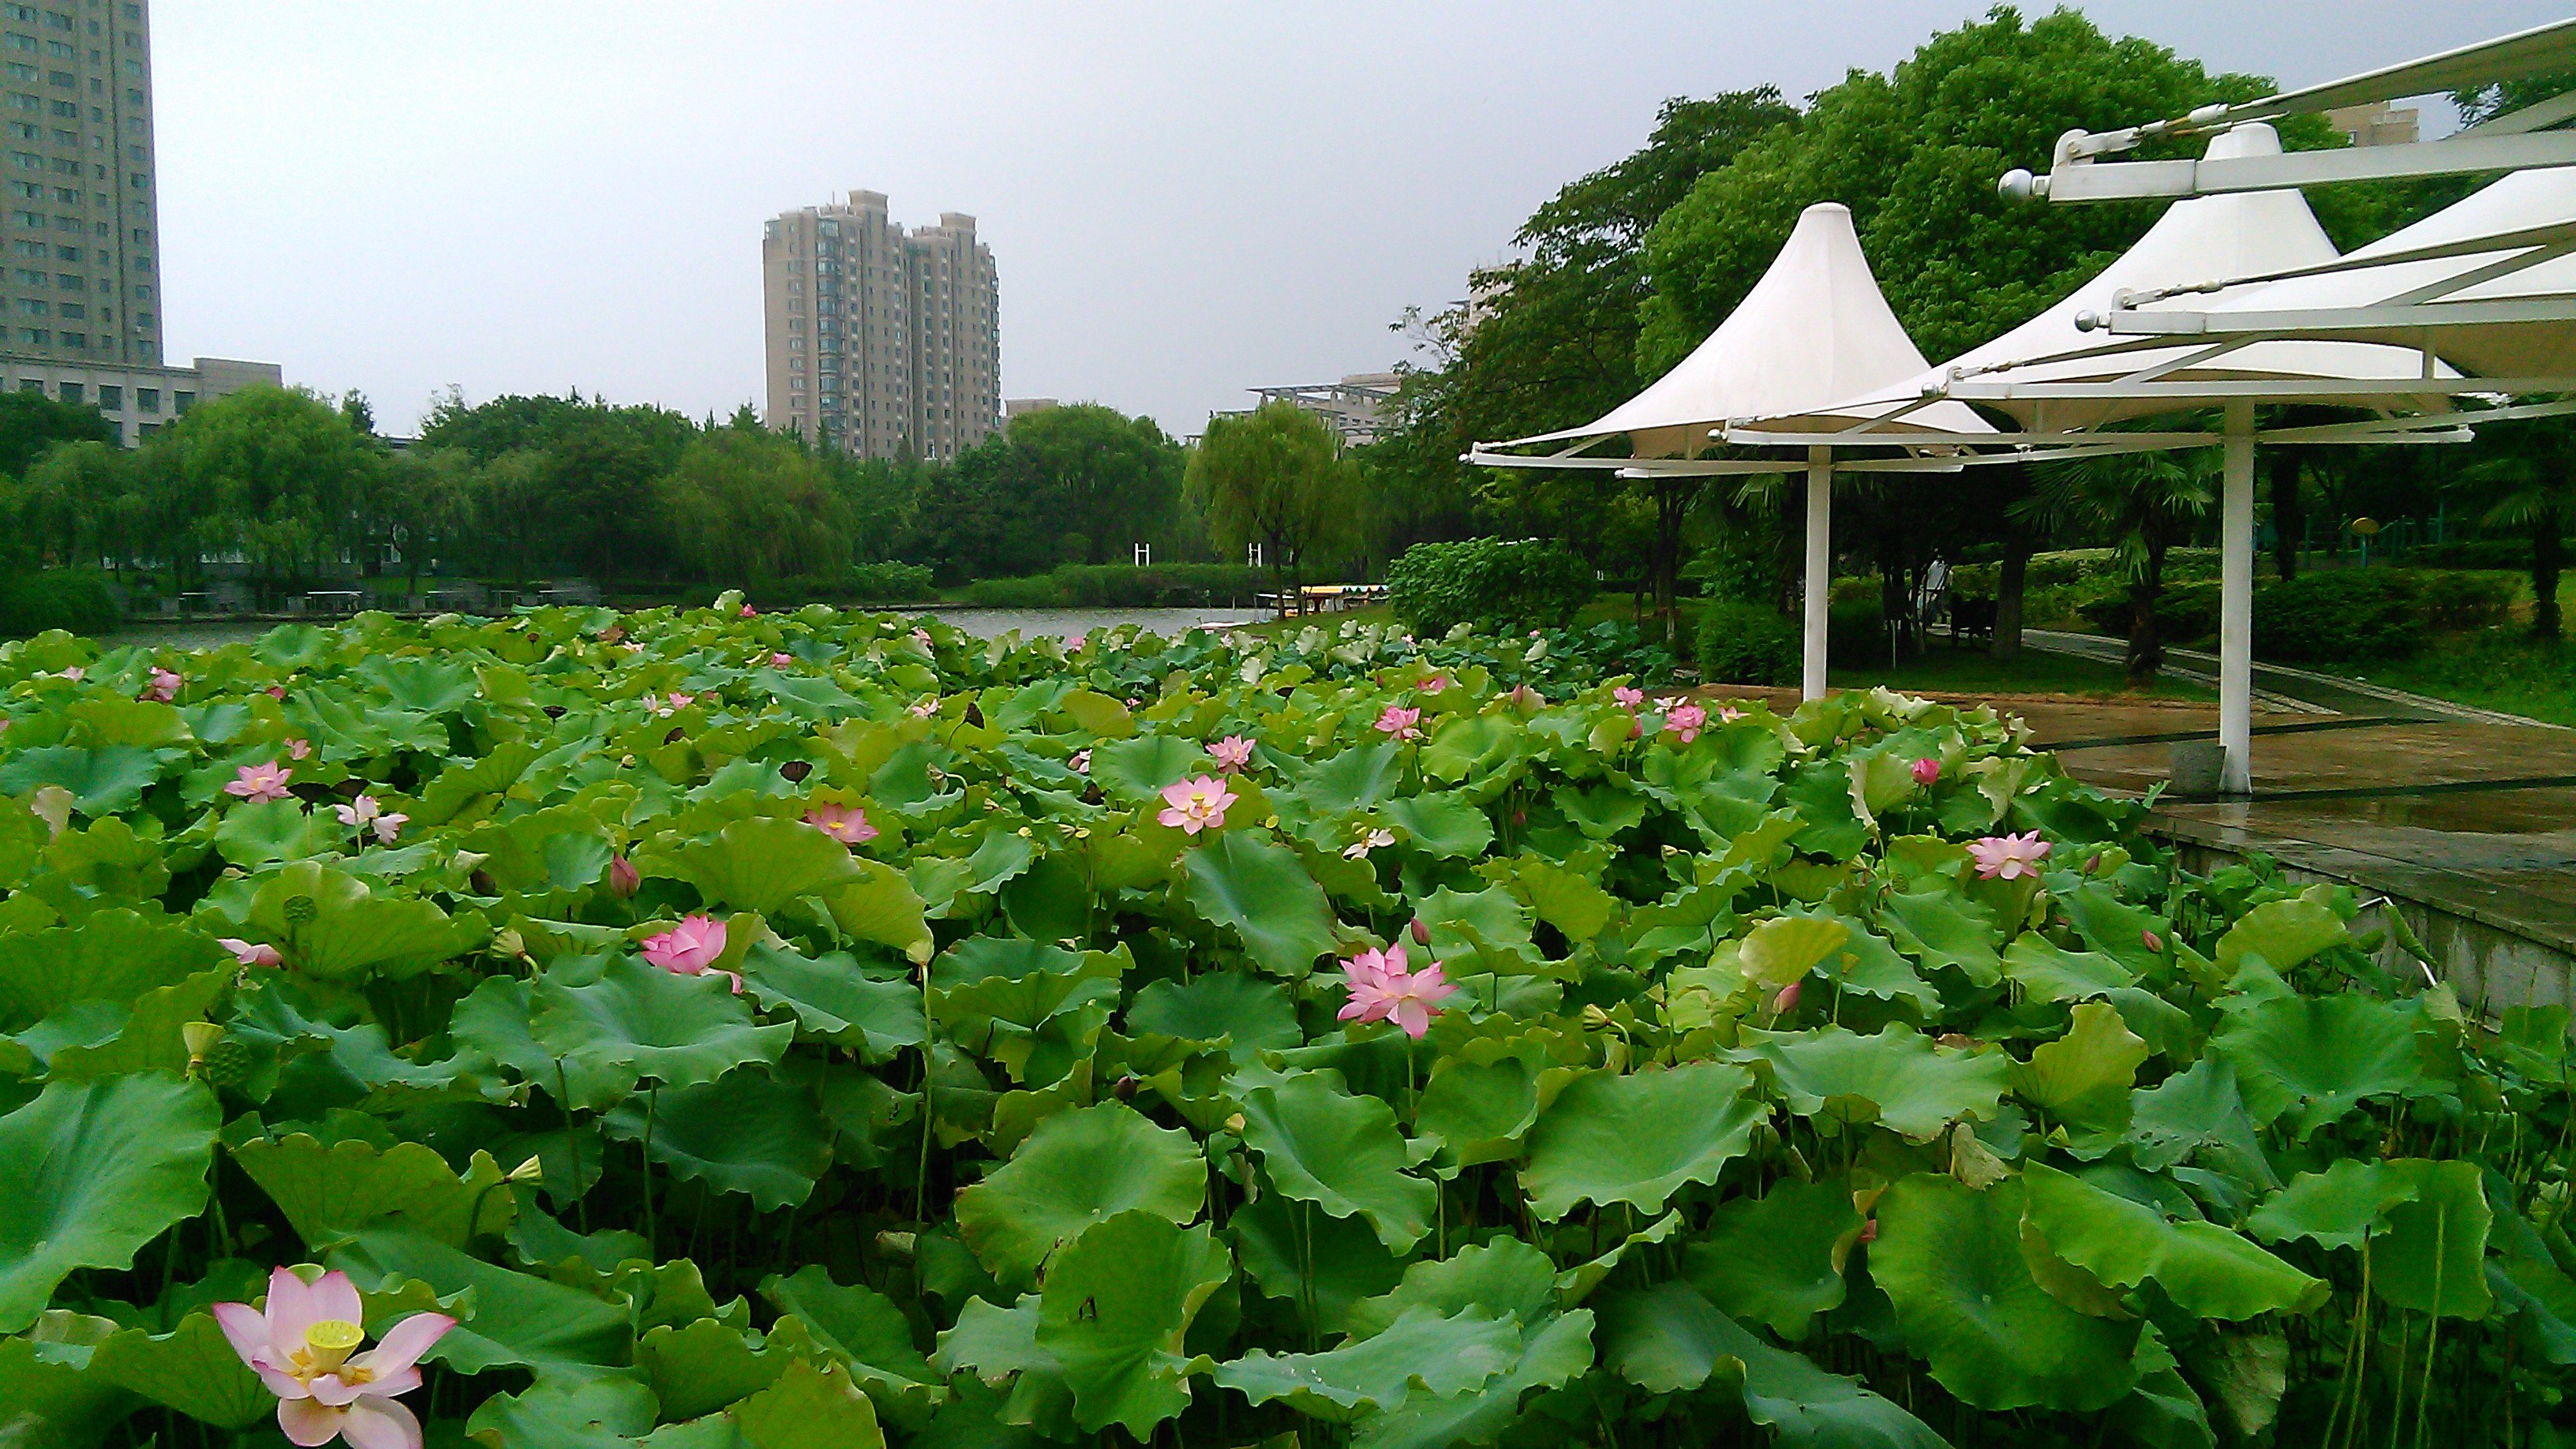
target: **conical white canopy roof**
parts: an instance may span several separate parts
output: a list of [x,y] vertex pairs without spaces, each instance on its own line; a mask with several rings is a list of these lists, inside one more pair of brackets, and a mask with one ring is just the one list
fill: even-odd
[[[1589,425],[1516,440],[1496,448],[1628,433],[1635,458],[1687,456],[1710,445],[1710,431],[1734,419],[1827,410],[1837,399],[1863,395],[1924,372],[1926,363],[1889,308],[1858,245],[1849,210],[1836,202],[1808,206],[1775,261],[1734,312],[1687,358],[1634,398]],[[1911,426],[1950,434],[1992,431],[1965,405],[1943,402],[1909,417]],[[1828,416],[1814,426],[1834,425]]]
[[[1824,409],[1827,416],[1883,416],[1956,378],[2008,385],[2108,382],[2189,357],[2201,344],[2105,354],[2105,348],[2132,345],[2134,341],[2076,327],[2078,314],[2107,315],[2121,291],[2141,292],[2332,262],[2339,255],[2297,190],[2202,196],[2174,203],[2130,249],[2061,301],[2007,333],[1943,363]],[[2070,431],[2124,418],[2207,405],[2175,390],[2176,384],[2253,378],[2314,380],[2318,390],[2295,400],[2441,409],[2444,399],[2341,398],[2332,391],[2333,381],[2420,376],[2422,360],[2418,351],[2341,342],[2261,342],[2155,378],[2158,388],[2127,399],[1980,398],[1980,402],[2011,414],[2033,431]],[[2279,153],[2278,135],[2267,125],[2247,124],[2212,139],[2207,155],[2218,158]],[[1810,426],[1813,416],[1782,413],[1758,421],[1765,430]],[[2164,306],[2196,310],[2207,299],[2188,294]],[[1905,415],[1903,421],[1928,426],[1929,407]]]
[[[2381,307],[2533,249],[2532,232],[2576,226],[2576,166],[2513,172],[2439,212],[2350,254],[2349,263],[2445,248],[2459,253],[2234,288],[2197,303],[2210,313],[2257,312],[2270,316],[2316,310]],[[2500,317],[2457,325],[2336,326],[2326,337],[2432,348],[2438,357],[2475,376],[2532,378],[2576,375],[2576,325],[2562,319]],[[2576,256],[2562,256],[2426,299],[2442,304],[2576,297]],[[2518,238],[2482,248],[2480,241]],[[2185,298],[2176,307],[2196,305]]]

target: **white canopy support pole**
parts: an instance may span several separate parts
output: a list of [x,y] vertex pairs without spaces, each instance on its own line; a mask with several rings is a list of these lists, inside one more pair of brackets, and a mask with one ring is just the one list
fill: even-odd
[[2229,401],[2224,416],[2222,511],[2222,572],[2219,736],[2224,756],[2220,788],[2227,794],[2244,795],[2251,792],[2251,675],[2253,584],[2255,565],[2254,429],[2252,400]]
[[1808,451],[1806,531],[1803,608],[1802,698],[1817,699],[1826,692],[1828,607],[1831,578],[1830,513],[1833,466],[1831,448],[1813,445]]

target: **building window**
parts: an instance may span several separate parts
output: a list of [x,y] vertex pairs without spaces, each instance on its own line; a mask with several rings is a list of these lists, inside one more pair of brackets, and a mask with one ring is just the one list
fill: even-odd
[[83,401],[84,388],[81,383],[73,381],[64,381],[58,384],[60,400],[69,403],[78,403]]
[[98,406],[103,410],[112,411],[123,411],[123,386],[102,384],[97,387]]
[[192,391],[174,391],[172,395],[173,399],[174,412],[182,415],[192,407],[196,400],[196,394]]
[[138,411],[156,414],[161,411],[160,389],[137,387],[135,395],[135,401]]

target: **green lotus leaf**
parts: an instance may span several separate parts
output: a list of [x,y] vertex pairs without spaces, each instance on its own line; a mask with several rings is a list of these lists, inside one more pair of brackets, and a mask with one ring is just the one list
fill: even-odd
[[938,1348],[929,1361],[942,1374],[970,1373],[986,1384],[1001,1384],[1014,1374],[1055,1374],[1059,1367],[1051,1354],[1039,1346],[1036,1335],[1040,1320],[1040,1294],[1024,1293],[1007,1309],[981,1297],[968,1298],[961,1308],[954,1326],[938,1334]]
[[384,693],[388,701],[397,708],[431,714],[454,713],[472,702],[478,690],[476,671],[467,664],[414,657],[369,656],[361,661],[351,672]]
[[2070,1028],[2064,1036],[2034,1048],[2029,1062],[2013,1071],[2016,1092],[2057,1122],[2112,1133],[2126,1131],[2136,1070],[2150,1054],[2144,1041],[2130,1033],[2115,1007],[2090,1001],[2074,1007]]
[[1571,1308],[1580,1305],[1609,1277],[1632,1252],[1669,1241],[1683,1225],[1683,1212],[1676,1207],[1645,1227],[1627,1235],[1593,1258],[1558,1273],[1553,1281],[1558,1307]]
[[237,1431],[274,1416],[277,1399],[239,1357],[210,1313],[196,1312],[185,1316],[172,1331],[156,1335],[139,1328],[123,1328],[100,1345],[89,1366],[90,1372],[151,1401],[218,1428]]
[[[100,1034],[74,1033],[83,1039],[62,1040],[41,1054],[50,1079],[71,1082],[145,1071],[185,1072],[190,1056],[182,1032],[186,1024],[205,1019],[233,981],[233,971],[219,969],[198,973],[175,985],[150,989],[137,998],[130,1012],[120,1012],[113,1028]],[[51,1018],[17,1038],[31,1047],[60,1018]],[[66,1015],[84,1016],[83,1008],[109,1008],[109,1002],[78,1003]]]
[[109,698],[88,698],[69,704],[63,712],[74,726],[73,737],[89,745],[125,745],[152,748],[186,746],[194,741],[183,712],[171,705],[154,700]]
[[[794,1038],[793,1025],[755,1026],[750,1010],[722,976],[683,977],[624,956],[610,959],[594,979],[570,985],[556,977],[562,967],[551,968],[531,991],[531,1035],[561,1063],[573,1106],[594,1111],[614,1105],[646,1079],[671,1088],[699,1087],[749,1063],[776,1064]],[[539,1085],[556,1086],[539,1075]]]
[[800,1318],[816,1344],[845,1363],[852,1380],[888,1415],[917,1426],[935,1405],[948,1397],[947,1387],[915,1345],[911,1327],[892,1299],[864,1285],[844,1286],[834,1282],[824,1264],[808,1264],[791,1277],[771,1277],[762,1283],[760,1293],[775,1309]]
[[1368,1449],[1441,1449],[1453,1445],[1492,1444],[1520,1420],[1522,1400],[1534,1392],[1562,1387],[1594,1366],[1593,1312],[1579,1309],[1549,1318],[1543,1325],[1525,1332],[1522,1353],[1511,1371],[1476,1390],[1439,1399],[1427,1394],[1411,1396],[1396,1409],[1370,1417],[1353,1442]]
[[1157,1033],[1196,1042],[1225,1043],[1235,1061],[1249,1060],[1260,1050],[1299,1047],[1305,1039],[1287,989],[1238,972],[1211,972],[1182,981],[1163,980],[1147,984],[1137,994],[1126,1015],[1129,1033]]
[[2050,1252],[2112,1289],[2133,1289],[2151,1278],[2180,1306],[2199,1317],[2239,1321],[2270,1312],[2307,1312],[2324,1302],[2328,1285],[2269,1254],[2234,1232],[2202,1221],[2171,1221],[2155,1210],[2034,1161],[2024,1169],[2028,1222],[2044,1235]]
[[1489,776],[1501,770],[1519,755],[1526,741],[1516,721],[1497,715],[1452,716],[1439,726],[1430,743],[1421,750],[1422,769],[1427,775],[1445,781],[1460,782]]
[[838,1364],[820,1368],[800,1360],[790,1364],[775,1383],[737,1404],[730,1415],[750,1449],[884,1449],[886,1441],[871,1402]]
[[1762,1063],[1794,1112],[1854,1124],[1878,1121],[1913,1141],[1929,1141],[1958,1119],[1995,1120],[2001,1095],[2011,1078],[2014,1063],[2002,1052],[1943,1049],[1902,1023],[1891,1023],[1873,1036],[1860,1036],[1836,1025],[1798,1033],[1745,1032],[1736,1060]]
[[364,1293],[397,1296],[370,1302],[366,1329],[375,1338],[422,1306],[397,1293],[405,1283],[418,1283],[460,1321],[424,1355],[470,1375],[498,1366],[521,1366],[540,1374],[579,1378],[626,1367],[632,1354],[633,1326],[625,1307],[544,1279],[489,1263],[408,1230],[377,1226],[328,1254],[328,1266],[348,1273]]
[[1992,986],[2002,977],[2005,968],[1994,947],[1997,931],[1990,912],[1951,889],[1939,888],[1917,892],[1890,895],[1880,906],[1879,922],[1897,946],[1926,966],[1957,968],[1974,986]]
[[2152,1449],[2213,1449],[2217,1441],[2199,1393],[2181,1372],[2179,1366],[2152,1326],[2142,1331],[2138,1357],[2140,1372],[2138,1385],[2130,1395],[2105,1413],[2106,1421]]
[[2258,956],[2276,971],[2288,971],[2326,949],[2349,938],[2345,922],[2330,909],[2302,896],[2269,902],[2246,913],[2220,939],[2214,952],[2219,965],[2232,970],[2248,955]]
[[16,1032],[79,1001],[104,1001],[130,1006],[152,989],[179,985],[194,975],[230,959],[212,937],[174,922],[155,920],[125,909],[109,909],[87,916],[78,927],[61,927],[11,937],[0,955],[0,1030]]
[[1515,1238],[1499,1237],[1485,1243],[1464,1246],[1448,1259],[1422,1259],[1405,1268],[1401,1282],[1391,1291],[1353,1305],[1348,1315],[1349,1332],[1361,1339],[1384,1331],[1408,1310],[1424,1307],[1445,1318],[1477,1306],[1508,1314],[1532,1328],[1558,1313],[1557,1269],[1544,1252]]
[[1230,831],[1187,853],[1183,897],[1202,920],[1238,934],[1247,955],[1264,970],[1291,979],[1304,978],[1316,960],[1337,950],[1333,918],[1326,898],[1293,851],[1244,831]]
[[1738,1197],[1719,1204],[1704,1235],[1685,1252],[1686,1275],[1701,1294],[1731,1317],[1759,1322],[1791,1342],[1804,1338],[1814,1316],[1840,1306],[1846,1294],[1841,1260],[1864,1226],[1847,1184],[1833,1179],[1807,1183],[1785,1178],[1761,1198]]
[[1380,809],[1379,816],[1405,832],[1413,847],[1442,859],[1481,856],[1494,837],[1492,821],[1462,792],[1436,792],[1390,800]]
[[2234,1015],[2214,1035],[2211,1046],[2235,1068],[2244,1101],[2260,1126],[2285,1119],[2302,1140],[2372,1098],[2440,1096],[2446,1089],[2428,1062],[2428,1042],[2419,1041],[2423,1018],[2414,1004],[2346,994],[2317,998],[2289,997],[2266,1001]]
[[1277,1190],[1295,1201],[1312,1203],[1329,1217],[1363,1217],[1390,1251],[1402,1253],[1428,1233],[1437,1190],[1407,1170],[1411,1162],[1391,1108],[1376,1096],[1356,1096],[1341,1090],[1339,1074],[1319,1071],[1297,1074],[1278,1086],[1260,1086],[1242,1094],[1245,1143],[1258,1155]]
[[1586,836],[1596,840],[1607,840],[1644,822],[1646,801],[1627,791],[1609,786],[1586,787],[1567,785],[1558,787],[1550,797],[1551,803]]
[[790,1010],[810,1036],[857,1051],[864,1062],[882,1062],[928,1039],[919,989],[900,977],[871,976],[851,954],[836,951],[812,958],[763,942],[755,942],[744,958],[741,971],[747,992],[765,1008]]
[[1452,975],[1464,974],[1470,961],[1483,970],[1509,973],[1541,969],[1539,954],[1532,942],[1532,911],[1503,887],[1495,886],[1467,894],[1442,885],[1417,904],[1416,916],[1429,931],[1431,957],[1448,964]]
[[1589,877],[1536,856],[1524,855],[1511,862],[1512,879],[1540,919],[1553,926],[1571,942],[1586,942],[1598,937],[1619,916],[1621,903]]
[[1199,744],[1165,735],[1143,735],[1097,745],[1093,750],[1089,776],[1107,795],[1131,803],[1151,801],[1164,787],[1182,780],[1213,772],[1213,763]]
[[1625,1203],[1653,1213],[1687,1183],[1714,1184],[1727,1162],[1745,1153],[1753,1127],[1768,1111],[1752,1092],[1752,1075],[1739,1067],[1703,1062],[1632,1074],[1587,1073],[1570,1082],[1547,1109],[1528,1139],[1528,1160],[1520,1176],[1534,1213],[1550,1221],[1567,1215],[1578,1203]]
[[628,1097],[602,1116],[602,1125],[614,1137],[645,1143],[650,1159],[665,1165],[679,1178],[702,1182],[717,1192],[746,1194],[763,1213],[805,1201],[832,1160],[830,1131],[808,1088],[758,1067],[746,1067],[714,1080]]
[[1725,1368],[1741,1378],[1743,1404],[1753,1422],[1774,1428],[1777,1443],[1828,1449],[1947,1449],[1946,1441],[1914,1416],[1850,1378],[1820,1370],[1806,1357],[1767,1344],[1715,1307],[1688,1283],[1670,1281],[1609,1296],[1600,1309],[1603,1363],[1651,1394],[1697,1389]]
[[1835,920],[1791,916],[1765,921],[1745,934],[1742,940],[1739,959],[1743,974],[1754,983],[1776,990],[1800,980],[1850,940],[1849,928]]
[[1139,1209],[1117,1214],[1087,1228],[1050,1263],[1040,1300],[1036,1344],[1054,1359],[1074,1398],[1077,1421],[1095,1434],[1114,1422],[1142,1440],[1160,1423],[1179,1414],[1190,1402],[1188,1378],[1213,1366],[1205,1356],[1184,1354],[1184,1338],[1198,1310],[1231,1276],[1230,1257],[1205,1225],[1183,1229],[1155,1210]]
[[2387,1234],[2365,1245],[2373,1272],[2373,1290],[2394,1307],[2456,1318],[2484,1318],[2493,1304],[2485,1269],[2492,1212],[2486,1199],[2480,1166],[2476,1162],[2395,1159],[2380,1165],[2414,1187],[2413,1195],[2385,1207]]
[[775,1383],[809,1346],[797,1319],[782,1319],[777,1330],[764,1337],[712,1318],[702,1318],[683,1325],[663,1325],[642,1334],[635,1343],[635,1363],[654,1392],[664,1414],[676,1419],[693,1418],[737,1403]]
[[1370,810],[1388,798],[1402,781],[1399,766],[1401,746],[1389,740],[1348,749],[1300,772],[1294,793],[1321,815],[1335,816]]
[[2392,1206],[2415,1199],[2420,1187],[2415,1178],[2379,1161],[2349,1159],[2335,1162],[2322,1172],[2301,1174],[2248,1217],[2247,1228],[2261,1240],[2276,1242],[2305,1237],[2329,1248],[2360,1248],[2371,1235],[2386,1232],[2385,1214]]
[[466,1425],[466,1438],[493,1449],[629,1449],[651,1432],[660,1410],[649,1389],[630,1379],[540,1379],[516,1395],[496,1395],[480,1402]]
[[712,839],[639,855],[635,862],[640,871],[682,879],[696,888],[707,904],[770,915],[797,898],[827,894],[861,879],[863,873],[848,846],[797,820],[755,817],[728,824]]
[[2021,1185],[2012,1179],[1979,1193],[1944,1175],[1913,1174],[1898,1180],[1878,1203],[1879,1235],[1870,1250],[1870,1274],[1888,1296],[1909,1346],[1923,1356],[1933,1378],[1964,1402],[1989,1411],[2038,1406],[2091,1412],[2103,1409],[2128,1394],[2137,1379],[2133,1356],[2139,1325],[2091,1317],[2068,1307],[2042,1288],[2025,1259],[2020,1226],[2025,1206]]
[[234,806],[225,812],[214,833],[215,849],[226,860],[238,866],[255,867],[274,861],[293,861],[335,853],[349,843],[352,832],[328,812],[314,812],[301,800],[290,798]]
[[2145,1171],[2160,1171],[2193,1159],[2257,1188],[2276,1189],[2280,1183],[2257,1138],[2255,1126],[2239,1093],[2234,1069],[2222,1058],[2210,1054],[2153,1088],[2133,1093],[2129,1134],[2132,1160]]
[[[2513,1315],[2520,1340],[2548,1363],[2564,1366],[2576,1362],[2576,1280],[2572,1280],[2544,1255],[2540,1257],[2498,1256],[2488,1262],[2488,1283],[2503,1310]],[[2496,1226],[2503,1227],[2505,1219],[2499,1218]]]
[[2138,977],[2115,957],[2104,953],[2071,951],[2056,945],[2035,932],[2025,932],[2014,939],[2001,958],[2002,973],[2032,998],[2045,1001],[2074,1002],[2098,999],[2117,989],[2134,986]]
[[1445,1397],[1477,1390],[1514,1365],[1523,1349],[1520,1325],[1512,1316],[1472,1306],[1447,1317],[1425,1307],[1409,1307],[1387,1328],[1319,1353],[1274,1355],[1256,1347],[1243,1357],[1215,1366],[1214,1382],[1241,1393],[1256,1406],[1282,1400],[1302,1414],[1335,1422],[1349,1422],[1360,1410],[1396,1408],[1414,1391]]
[[[166,893],[171,877],[157,820],[146,815],[142,832],[122,817],[105,817],[82,829],[67,829],[43,848],[43,859],[53,870],[102,897],[113,900],[152,900]],[[28,813],[30,833],[44,827]]]
[[982,913],[977,898],[993,896],[1024,873],[1036,858],[1034,845],[1023,836],[1003,831],[986,831],[972,853],[962,858],[930,856],[918,857],[908,876],[914,889],[925,904],[925,915],[931,919],[966,918]]
[[2163,968],[2161,953],[2147,945],[2150,933],[2160,942],[2177,941],[2170,921],[2121,899],[2117,891],[2099,880],[2086,880],[2063,889],[2052,881],[2052,895],[2091,952],[2109,956],[2133,977],[2153,975]]
[[1418,1101],[1414,1127],[1422,1137],[1439,1139],[1442,1175],[1453,1176],[1465,1167],[1518,1157],[1522,1139],[1577,1070],[1557,1063],[1542,1043],[1476,1041],[1439,1060]]
[[376,898],[358,878],[310,860],[289,864],[262,885],[252,899],[247,924],[251,936],[279,944],[292,968],[325,979],[350,979],[371,973],[395,978],[411,976],[478,945],[487,934],[478,919],[454,919],[428,900],[399,897]]
[[1006,1284],[1027,1283],[1058,1246],[1097,1223],[1130,1211],[1147,1211],[1177,1225],[1193,1219],[1206,1198],[1206,1161],[1188,1132],[1160,1128],[1129,1107],[1109,1102],[1057,1114],[1040,1123],[1005,1164],[957,1195],[954,1210],[960,1232],[981,1262]]
[[1087,1057],[1118,996],[1119,980],[1130,961],[1124,944],[1112,952],[1078,952],[1026,940],[977,936],[962,941],[931,963],[932,1019],[962,1049],[1002,1062],[1016,1081],[1042,1087],[1059,1079],[1081,1058]]
[[1076,939],[1089,934],[1093,919],[1092,888],[1077,856],[1058,852],[1035,860],[1027,870],[1006,884],[1000,894],[1002,909],[1016,930],[1033,939],[1052,940]]
[[207,1175],[220,1118],[214,1095],[201,1085],[169,1074],[148,1073],[81,1083],[49,1083],[33,1100],[0,1117],[0,1163],[7,1163],[12,1186],[0,1195],[0,1332],[17,1333],[34,1323],[59,1283],[80,1268],[126,1269],[143,1246],[202,1210],[209,1194]]
[[506,1233],[515,1212],[515,1199],[490,1154],[478,1150],[461,1178],[437,1152],[417,1142],[399,1142],[383,1150],[364,1140],[342,1139],[326,1145],[309,1134],[295,1133],[280,1139],[256,1138],[231,1145],[232,1160],[275,1202],[309,1250],[318,1251],[346,1242],[363,1229],[386,1220],[454,1248],[468,1248],[479,1235]]
[[96,817],[122,814],[135,808],[145,790],[159,778],[162,762],[154,751],[129,745],[109,745],[95,750],[79,746],[61,745],[26,749],[0,763],[0,796],[24,797],[47,785],[58,785],[72,792],[74,808],[83,816]]
[[5,1408],[13,1449],[95,1449],[140,1403],[134,1395],[102,1374],[90,1372],[96,1349],[118,1329],[112,1320],[58,1310],[46,1313],[27,1337],[0,1337],[0,1408]]
[[1335,1218],[1274,1192],[1233,1210],[1224,1226],[1240,1264],[1265,1296],[1297,1306],[1302,1317],[1310,1307],[1318,1333],[1351,1332],[1349,1317],[1356,1305],[1397,1288],[1407,1270],[1404,1260],[1387,1250],[1363,1218]]
[[856,938],[900,950],[916,963],[927,962],[934,948],[933,936],[926,922],[923,902],[902,873],[878,862],[852,857],[858,869],[857,878],[829,894],[824,902],[838,928]]

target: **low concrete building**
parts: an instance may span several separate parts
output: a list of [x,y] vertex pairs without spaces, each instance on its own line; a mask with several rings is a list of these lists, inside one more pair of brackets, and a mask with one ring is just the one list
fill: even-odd
[[71,361],[0,350],[0,389],[39,392],[62,401],[92,406],[118,425],[125,444],[132,447],[199,402],[261,384],[283,386],[279,364],[201,357],[188,367]]

